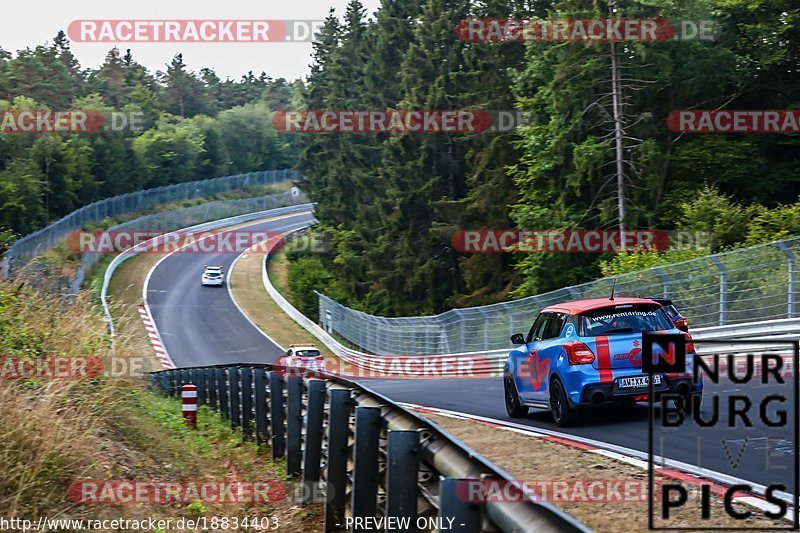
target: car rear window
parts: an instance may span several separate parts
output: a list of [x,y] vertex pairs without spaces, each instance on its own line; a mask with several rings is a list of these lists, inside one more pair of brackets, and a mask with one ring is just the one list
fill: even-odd
[[624,304],[622,305],[610,306],[585,312],[580,315],[581,336],[596,336],[668,330],[674,327],[667,318],[658,304]]
[[316,357],[320,355],[320,352],[317,350],[297,350],[294,355],[298,357]]

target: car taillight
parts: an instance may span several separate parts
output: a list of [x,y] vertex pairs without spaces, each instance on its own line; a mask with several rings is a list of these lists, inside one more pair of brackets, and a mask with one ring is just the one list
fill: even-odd
[[568,342],[563,345],[567,355],[570,365],[588,364],[592,363],[595,357],[593,353],[587,345],[581,342]]
[[691,334],[687,333],[684,334],[686,339],[685,349],[686,353],[695,353],[695,348],[693,343],[692,342],[692,338]]
[[674,321],[675,326],[679,329],[683,331],[688,331],[688,322],[686,318],[682,317],[675,320]]

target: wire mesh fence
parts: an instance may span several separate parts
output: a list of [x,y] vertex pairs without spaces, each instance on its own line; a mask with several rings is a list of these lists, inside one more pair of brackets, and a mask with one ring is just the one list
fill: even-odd
[[84,227],[88,224],[112,217],[169,204],[226,192],[247,187],[273,184],[285,180],[302,178],[301,174],[292,170],[270,170],[176,184],[134,192],[109,198],[84,206],[44,228],[21,238],[14,243],[3,257],[2,274],[7,277],[9,272],[48,250],[71,233]]
[[[257,197],[241,199],[216,201],[174,210],[151,214],[113,226],[105,231],[112,232],[119,231],[136,232],[159,233],[174,231],[206,222],[233,217],[250,213],[254,213],[276,208],[308,203],[308,196],[302,192],[286,192]],[[72,292],[76,292],[81,286],[88,270],[100,260],[105,254],[88,252],[81,255],[81,262],[76,274],[70,284]]]
[[[796,259],[800,252],[800,236],[744,249],[616,276],[616,294],[622,296],[669,297],[693,327],[715,326],[766,320],[796,317],[798,297]],[[417,317],[382,317],[370,315],[344,306],[324,295],[319,295],[320,322],[326,331],[345,339],[361,350],[380,355],[424,355],[488,351],[507,348],[510,334],[517,332],[527,332],[539,311],[548,305],[576,299],[610,296],[612,277],[598,280],[513,301],[477,307],[451,310],[438,315]]]

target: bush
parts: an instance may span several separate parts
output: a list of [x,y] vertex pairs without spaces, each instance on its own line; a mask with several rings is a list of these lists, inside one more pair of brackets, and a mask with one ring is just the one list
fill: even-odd
[[313,320],[318,322],[318,297],[314,291],[321,292],[338,301],[346,300],[344,292],[339,283],[318,257],[314,256],[303,255],[290,262],[288,277],[288,285],[292,300],[302,313]]

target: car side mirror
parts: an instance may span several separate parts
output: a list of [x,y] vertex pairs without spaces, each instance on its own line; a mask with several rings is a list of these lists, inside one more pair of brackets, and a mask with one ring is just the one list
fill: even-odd
[[510,339],[513,344],[518,345],[522,345],[526,344],[523,333],[514,333],[516,334],[511,335]]

